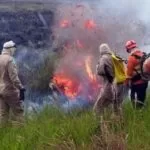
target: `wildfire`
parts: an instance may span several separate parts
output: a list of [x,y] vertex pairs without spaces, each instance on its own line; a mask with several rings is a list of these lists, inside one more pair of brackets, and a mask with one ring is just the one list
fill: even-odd
[[[98,89],[98,84],[96,79],[96,75],[94,74],[93,73],[91,68],[92,62],[92,58],[91,56],[87,56],[85,60],[84,59],[80,62],[76,63],[75,67],[79,67],[86,73],[84,77],[86,80],[86,82],[83,82],[80,78],[75,75],[71,74],[71,70],[66,70],[62,72],[55,74],[53,78],[53,81],[66,96],[70,99],[72,99],[79,95],[83,93],[87,96],[89,100],[91,100],[94,92]],[[89,88],[90,86],[90,89],[88,89],[88,93],[86,94],[85,94],[87,90],[86,88]],[[84,62],[82,66],[82,62],[82,61]],[[81,65],[77,65],[80,63]],[[65,67],[64,68],[65,70]]]
[[70,24],[68,20],[62,20],[60,23],[60,27],[65,28],[69,27]]
[[[84,22],[84,27],[87,29],[94,29],[96,26],[96,22],[95,24],[94,20],[89,20],[91,19],[87,20]],[[70,26],[71,22],[69,20],[65,19],[60,22],[60,27],[63,28],[68,28]]]
[[96,27],[96,23],[92,20],[86,20],[84,25],[86,29],[92,29]]
[[66,75],[64,74],[66,73],[62,73],[60,74],[56,74],[53,78],[53,82],[60,88],[63,93],[64,91],[64,94],[70,98],[74,98],[77,94],[78,88],[78,83],[74,80],[70,78]]
[[77,40],[76,43],[77,47],[80,48],[84,48],[84,47],[80,40]]
[[86,71],[88,75],[91,80],[92,81],[96,81],[96,77],[93,73],[91,69],[91,62],[92,64],[91,60],[92,61],[90,56],[88,56],[85,61],[85,65]]
[[[83,97],[89,100],[93,99],[93,97],[98,88],[98,85],[96,77],[92,70],[92,63],[93,63],[92,59],[92,55],[87,56],[87,57],[80,55],[76,56],[76,52],[75,54],[75,59],[76,57],[78,58],[74,61],[69,61],[72,59],[67,59],[67,57],[65,57],[65,61],[66,59],[68,63],[62,64],[61,68],[64,72],[59,72],[55,74],[54,73],[53,81],[59,88],[69,99],[73,99],[79,96]],[[93,19],[85,20],[83,19],[85,18],[79,19],[81,18],[77,19],[76,23],[73,18],[72,20],[73,14],[70,19],[65,17],[60,23],[60,29],[64,28],[64,32],[68,32],[71,33],[76,31],[75,28],[84,29],[82,28],[89,29],[95,29],[96,25],[96,24]],[[76,49],[79,53],[78,49],[83,49],[82,50],[86,49],[86,43],[83,39],[82,36],[86,35],[86,39],[88,35],[79,33],[82,34],[81,37],[77,37],[75,33],[69,35],[75,37],[73,38],[67,37],[69,38],[68,42],[64,45],[65,53],[67,49],[68,54],[73,51],[70,51]],[[85,7],[81,5],[77,5],[76,8],[83,8]],[[72,55],[75,53],[72,53],[71,54],[66,56],[72,56],[69,58],[74,58]],[[76,11],[78,15],[80,11]],[[73,29],[68,27],[73,26]],[[82,17],[82,13],[80,16]]]

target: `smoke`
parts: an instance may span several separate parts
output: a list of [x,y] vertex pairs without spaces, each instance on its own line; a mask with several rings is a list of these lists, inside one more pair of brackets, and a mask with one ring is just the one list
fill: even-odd
[[[124,40],[124,44],[126,40],[131,39],[135,39],[139,44],[141,47],[144,43],[148,38],[147,39],[147,34],[149,31],[149,25],[150,19],[148,13],[149,15],[149,10],[148,6],[150,3],[148,0],[135,0],[131,1],[127,0],[119,1],[120,0],[110,1],[110,2],[102,0],[100,5],[98,5],[98,7],[99,9],[104,8],[104,12],[108,12],[107,15],[107,19],[105,19],[110,21],[107,23],[113,22],[114,26],[112,28],[115,30],[111,33],[113,34],[115,38],[114,39],[120,41],[120,45],[121,43],[122,45]],[[113,39],[111,40],[115,43],[115,42]]]
[[[143,46],[145,43],[149,43],[148,39],[149,33],[149,24],[150,20],[149,15],[149,7],[148,7],[150,3],[148,0],[132,0],[134,1],[124,0],[123,1],[117,0],[113,1],[109,0],[96,0],[92,1],[88,0],[78,1],[73,1],[69,0],[71,1],[64,1],[58,5],[56,15],[55,14],[56,23],[58,23],[57,21],[63,18],[65,19],[67,18],[72,22],[74,26],[79,27],[80,24],[81,26],[81,21],[83,21],[87,19],[91,19],[95,21],[97,25],[97,29],[98,30],[94,31],[98,33],[94,36],[94,35],[89,36],[87,32],[89,31],[87,31],[83,32],[83,26],[78,29],[78,32],[72,27],[71,31],[73,32],[67,31],[64,35],[64,30],[61,34],[57,29],[58,36],[64,40],[67,38],[74,39],[77,37],[86,40],[84,39],[88,37],[90,39],[87,39],[89,45],[93,44],[92,49],[94,49],[98,47],[98,45],[104,41],[109,43],[114,50],[123,55],[125,54],[124,49],[124,45],[127,40],[134,39],[136,40],[139,46]],[[74,21],[75,23],[77,25],[74,25]]]
[[[71,50],[66,52],[64,57],[60,63],[62,64],[65,59],[69,57],[74,57],[73,53],[79,49],[78,53],[79,57],[84,56],[88,53],[94,57],[95,57],[92,69],[95,70],[95,63],[98,58],[98,48],[100,44],[104,42],[109,44],[112,49],[113,50],[124,57],[127,55],[124,47],[126,41],[132,39],[136,40],[139,46],[143,46],[145,43],[149,43],[148,38],[149,27],[148,24],[150,20],[148,16],[149,9],[148,8],[149,1],[147,0],[141,1],[143,0],[135,0],[131,1],[127,0],[120,1],[120,0],[111,1],[107,0],[103,0],[99,1],[100,0],[89,1],[91,0],[75,1],[67,0],[57,4],[57,8],[55,12],[55,23],[53,29],[53,33],[55,37],[55,42],[59,45],[74,45],[75,48],[67,48]],[[89,21],[93,22],[94,26],[87,28],[85,24]]]
[[[114,0],[116,1],[108,0],[84,0],[82,1],[66,0],[63,1],[59,0],[56,1],[56,8],[54,13],[54,17],[55,21],[52,32],[55,38],[53,45],[55,47],[62,47],[61,52],[61,58],[58,63],[57,68],[55,68],[55,74],[59,74],[62,70],[74,79],[79,81],[83,83],[85,89],[88,89],[82,93],[86,94],[85,95],[89,92],[91,88],[86,79],[85,71],[83,65],[83,63],[89,55],[92,57],[92,65],[91,63],[92,72],[95,73],[95,68],[98,58],[98,48],[100,44],[104,42],[109,44],[112,49],[123,57],[126,57],[126,52],[124,46],[126,40],[135,39],[141,48],[145,43],[149,44],[148,37],[150,35],[149,24],[150,20],[149,15],[149,7],[150,2],[147,0],[131,0],[133,1],[125,0]],[[36,65],[41,63],[43,59],[50,51],[46,51],[45,53],[41,52],[34,54],[35,50],[33,56],[40,59],[36,59]],[[77,105],[79,103],[73,101],[68,104],[64,104],[64,107],[71,106],[71,108],[73,104]],[[30,62],[25,64],[26,67],[30,66]],[[44,25],[43,17],[39,16]],[[26,49],[23,53],[23,57],[26,53]],[[19,61],[23,59],[22,57],[19,57]],[[51,2],[47,0],[43,2]],[[30,72],[30,67],[28,69]]]
[[[112,50],[126,58],[126,52],[124,46],[126,41],[132,39],[136,40],[139,46],[143,46],[146,42],[145,40],[148,34],[149,28],[148,24],[150,20],[149,21],[148,14],[149,10],[147,6],[149,2],[146,0],[145,1],[139,0],[138,1],[134,0],[132,2],[127,0],[120,1],[120,0],[111,1],[105,0],[97,1],[99,0],[92,1],[88,0],[78,1],[67,1],[63,1],[63,3],[58,3],[55,13],[55,21],[53,29],[53,33],[55,38],[56,45],[63,45],[61,50],[62,56],[58,63],[59,64],[55,71],[54,75],[64,72],[62,73],[72,78],[72,80],[76,80],[80,83],[86,83],[88,84],[82,84],[85,91],[80,93],[83,100],[84,95],[88,95],[90,90],[92,90],[91,85],[90,86],[89,81],[85,75],[85,68],[83,65],[89,55],[92,59],[91,65],[92,73],[96,75],[95,72],[95,68],[98,58],[98,48],[100,44],[104,42],[109,44]],[[69,106],[72,104],[78,104],[78,101],[71,101]],[[88,99],[87,97],[84,99]]]

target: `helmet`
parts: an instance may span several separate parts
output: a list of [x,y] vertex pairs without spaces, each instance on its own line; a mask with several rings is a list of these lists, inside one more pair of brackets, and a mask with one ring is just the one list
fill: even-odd
[[129,50],[134,48],[138,46],[137,45],[135,41],[133,40],[129,40],[131,41],[127,41],[125,46],[127,50],[128,53],[129,51]]
[[16,44],[12,41],[7,41],[9,42],[5,42],[3,45],[3,48],[6,49],[8,49],[16,46]]
[[3,47],[2,54],[7,53],[11,55],[12,56],[13,56],[16,50],[16,44],[12,41],[7,41],[9,42],[5,42],[3,45]]

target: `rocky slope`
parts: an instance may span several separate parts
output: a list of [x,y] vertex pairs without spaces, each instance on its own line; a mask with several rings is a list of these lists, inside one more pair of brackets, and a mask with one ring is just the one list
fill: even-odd
[[[17,44],[29,47],[37,48],[44,47],[51,43],[51,36],[52,30],[51,32],[51,27],[53,23],[53,13],[51,10],[39,9],[29,9],[29,7],[33,8],[32,5],[28,5],[28,9],[18,9],[20,4],[15,4],[15,6],[16,7],[12,8],[11,5],[14,5],[14,3],[7,3],[9,4],[5,4],[5,7],[0,4],[0,7],[4,8],[0,10],[0,48],[2,48],[2,45],[5,41],[13,39]],[[6,8],[6,6],[10,8],[12,9],[10,9]]]

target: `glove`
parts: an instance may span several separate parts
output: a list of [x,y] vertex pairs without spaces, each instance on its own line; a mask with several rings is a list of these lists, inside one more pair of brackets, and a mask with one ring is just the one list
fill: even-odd
[[23,101],[24,101],[25,97],[25,91],[27,91],[23,88],[21,89],[20,90],[20,98],[19,99]]

